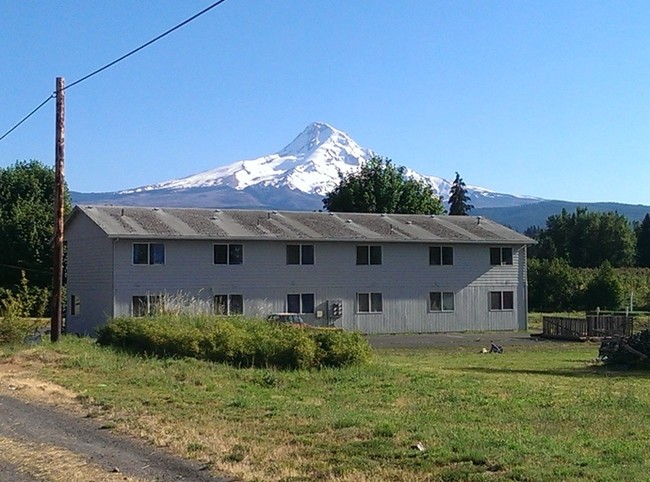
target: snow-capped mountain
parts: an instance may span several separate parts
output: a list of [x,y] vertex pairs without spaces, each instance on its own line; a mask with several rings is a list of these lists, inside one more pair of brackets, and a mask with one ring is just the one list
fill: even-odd
[[285,187],[305,193],[323,196],[338,184],[338,171],[346,174],[359,168],[361,164],[374,155],[371,150],[362,148],[346,134],[324,123],[312,123],[289,144],[277,153],[253,159],[241,161],[186,177],[124,191],[120,194],[127,194],[164,189],[179,189],[227,186],[237,190],[243,190],[252,186],[265,187]]
[[[372,150],[361,147],[345,133],[325,123],[316,122],[311,124],[288,145],[276,153],[249,160],[238,161],[231,164],[177,179],[112,193],[73,194],[73,201],[87,203],[108,203],[128,205],[150,205],[198,207],[238,207],[310,210],[323,208],[322,198],[339,184],[339,173],[347,174],[356,170],[375,154]],[[488,189],[467,185],[472,204],[477,207],[513,206],[539,201],[539,199],[497,193]],[[439,177],[423,175],[407,168],[407,175],[428,182],[443,199],[447,199],[452,182]]]

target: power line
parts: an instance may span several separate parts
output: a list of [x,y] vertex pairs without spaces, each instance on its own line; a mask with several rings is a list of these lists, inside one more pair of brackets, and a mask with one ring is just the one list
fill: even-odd
[[[118,63],[152,44],[168,35],[225,2],[227,0],[218,0],[191,17],[178,24],[149,41],[115,60],[71,83],[62,90],[66,90],[86,80]],[[1,141],[55,97],[55,93],[52,93],[48,98],[0,137]]]
[[37,107],[16,124],[4,134],[0,137],[0,141],[1,141],[28,119],[39,110],[44,106],[53,98],[54,98],[55,94],[53,93],[46,99]]
[[185,25],[216,7],[225,2],[227,0],[219,0],[196,14],[144,44],[113,61],[83,77],[67,85],[63,90],[66,90],[107,69],[134,54],[152,44]]

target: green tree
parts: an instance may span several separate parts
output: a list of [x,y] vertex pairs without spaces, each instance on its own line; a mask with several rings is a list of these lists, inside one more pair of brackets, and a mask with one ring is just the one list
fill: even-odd
[[[53,256],[51,240],[54,232],[54,195],[55,179],[54,170],[35,160],[18,162],[6,168],[0,168],[0,253],[0,287],[11,288],[20,284],[22,271],[26,271],[32,284],[39,287],[51,286]],[[66,189],[66,202],[65,211],[69,213],[70,205],[69,196]]]
[[650,267],[650,214],[646,214],[644,218],[638,227],[636,235],[637,235],[636,244],[637,266],[642,267]]
[[564,311],[573,309],[580,295],[580,280],[575,268],[571,267],[565,259],[559,259],[545,260],[531,259],[528,264],[529,296],[529,309],[536,311]]
[[623,302],[624,292],[623,286],[621,281],[609,262],[605,261],[601,266],[596,274],[588,283],[584,295],[584,307],[589,310],[597,308],[608,310],[615,310],[620,308]]
[[560,214],[551,216],[547,219],[546,228],[537,232],[536,238],[538,242],[530,251],[531,256],[543,259],[564,258],[572,267],[599,267],[603,262],[607,261],[616,267],[632,266],[635,262],[636,240],[634,232],[627,219],[615,212],[601,213],[589,213],[586,208],[577,208],[575,213],[569,214],[564,208]]
[[466,184],[460,176],[458,172],[456,172],[456,176],[450,189],[450,194],[448,202],[449,204],[449,215],[468,215],[469,211],[475,207],[468,202],[471,200],[467,193]]
[[436,195],[432,187],[426,182],[407,177],[405,166],[395,167],[390,159],[374,156],[361,167],[360,171],[346,175],[340,174],[340,181],[338,186],[323,199],[324,209],[333,212],[393,213],[406,214],[443,214],[444,210],[440,197]]

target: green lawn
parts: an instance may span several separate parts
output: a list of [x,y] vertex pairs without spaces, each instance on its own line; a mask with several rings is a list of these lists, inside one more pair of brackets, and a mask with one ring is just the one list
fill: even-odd
[[[263,369],[240,369],[188,359],[166,360],[129,356],[99,347],[86,340],[67,338],[56,347],[46,344],[14,355],[42,376],[76,391],[91,413],[103,418],[105,425],[144,437],[184,455],[207,461],[217,470],[224,470],[250,481],[506,481],[568,481],[649,480],[650,454],[650,380],[647,373],[613,372],[592,363],[599,347],[595,344],[541,343],[532,347],[509,347],[504,354],[480,354],[471,349],[411,349],[376,351],[372,366],[306,371],[282,371]],[[424,452],[411,448],[421,442]]]

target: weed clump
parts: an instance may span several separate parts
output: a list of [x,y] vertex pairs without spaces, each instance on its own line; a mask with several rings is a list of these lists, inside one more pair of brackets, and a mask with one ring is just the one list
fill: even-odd
[[283,369],[305,369],[317,367],[335,367],[367,363],[371,356],[371,349],[367,341],[358,333],[333,330],[304,328],[280,325],[242,317],[161,314],[157,316],[139,318],[125,317],[116,318],[98,330],[98,344],[117,347],[133,352],[163,357],[188,357],[246,367],[271,367]]

